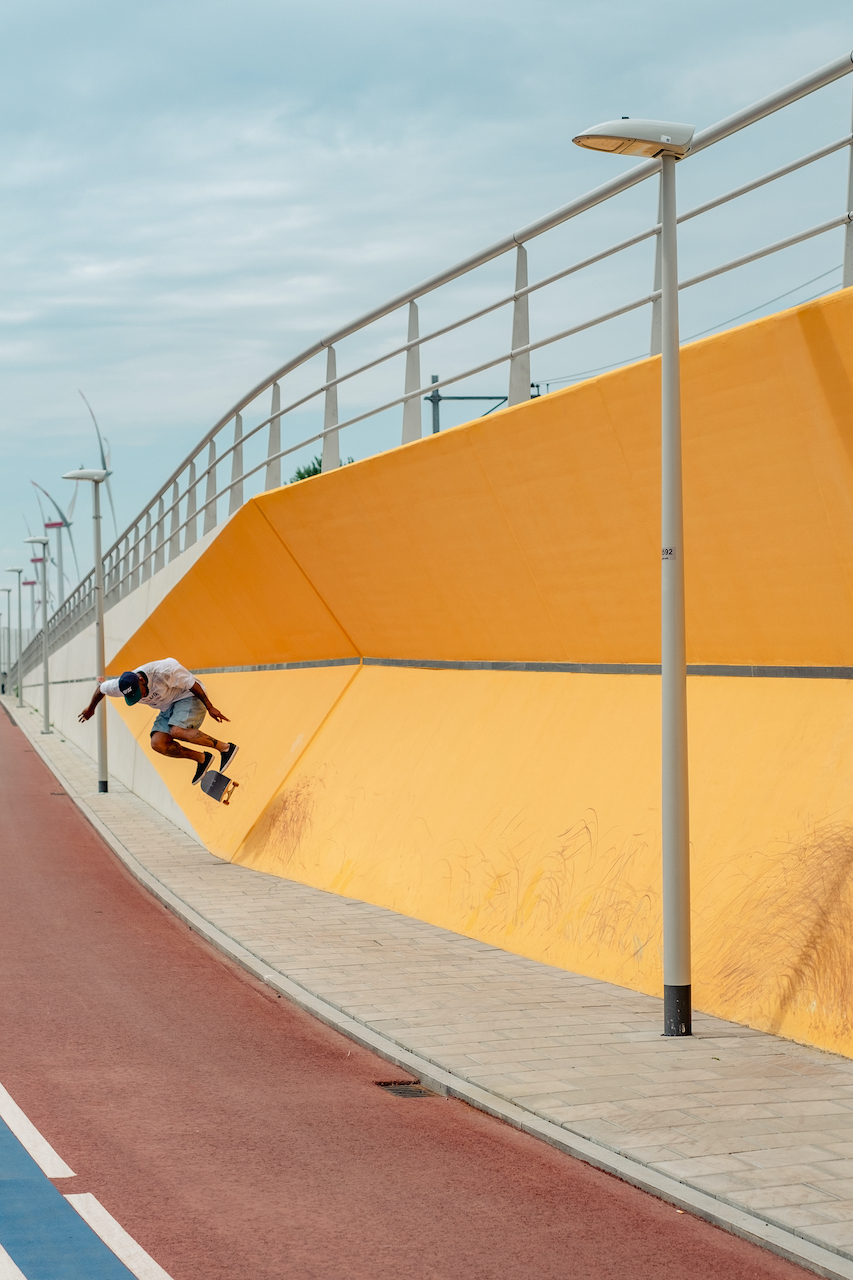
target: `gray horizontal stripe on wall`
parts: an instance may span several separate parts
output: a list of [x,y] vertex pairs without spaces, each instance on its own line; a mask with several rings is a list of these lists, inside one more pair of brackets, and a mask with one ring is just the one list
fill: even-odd
[[193,668],[193,674],[201,675],[293,670],[298,669],[360,665],[361,658],[349,656],[335,659],[311,660],[288,663],[222,667],[212,668]]
[[[56,686],[81,683],[94,684],[97,678],[94,676],[60,680],[49,680],[50,686]],[[42,680],[34,683],[24,683],[23,688],[28,689],[36,688],[40,690],[43,686]],[[10,679],[10,684],[14,681]]]
[[[201,675],[282,671],[312,668],[357,666],[361,661],[366,666],[375,666],[438,670],[453,670],[635,675],[660,675],[660,664],[571,663],[545,662],[480,661],[347,657],[334,659],[314,660],[288,663],[208,668],[194,668],[194,674]],[[725,665],[717,664],[694,664],[687,667],[687,676],[853,680],[853,667]],[[81,683],[95,684],[96,676],[50,681],[51,686]],[[39,682],[24,685],[25,689],[42,688]]]
[[[544,672],[586,674],[660,675],[660,664],[622,663],[582,663],[442,660],[364,657],[341,658],[290,663],[195,669],[196,674],[238,673],[356,665],[393,667],[440,670],[471,670],[523,672]],[[687,667],[688,676],[853,680],[853,667],[728,665],[716,664],[692,664]]]

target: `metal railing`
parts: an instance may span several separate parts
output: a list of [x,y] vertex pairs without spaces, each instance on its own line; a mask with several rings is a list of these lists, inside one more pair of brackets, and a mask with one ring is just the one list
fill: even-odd
[[[508,405],[517,404],[531,396],[530,353],[645,307],[651,307],[651,355],[660,351],[660,227],[657,223],[533,282],[529,282],[526,244],[660,173],[659,159],[639,163],[583,196],[371,310],[290,359],[237,401],[211,428],[104,555],[105,606],[109,609],[242,506],[248,481],[267,490],[281,486],[281,460],[312,445],[321,445],[323,472],[340,466],[340,435],[345,429],[400,408],[403,444],[421,437],[421,400],[429,394],[503,364],[508,366]],[[653,287],[647,293],[533,341],[530,337],[529,299],[540,291],[652,239],[656,241]],[[422,347],[511,306],[511,340],[494,354],[427,385],[421,385],[420,358]],[[515,254],[515,289],[425,333],[420,332],[419,301],[513,250]],[[845,56],[695,135],[687,160],[853,71],[853,53]],[[682,291],[841,227],[845,227],[842,288],[853,284],[853,158],[851,154],[845,203],[839,215],[680,281]],[[846,148],[851,150],[852,134],[848,134],[679,215],[679,224],[690,221]],[[400,393],[387,393],[340,421],[337,392],[358,378],[402,358],[405,362]],[[74,590],[49,621],[50,650],[55,650],[91,621],[94,613],[94,571]],[[282,444],[282,420],[322,398],[322,427],[290,432],[294,439]],[[338,374],[338,345],[354,335],[365,335],[370,357]],[[313,385],[295,387],[283,404],[282,386],[325,352],[325,377]],[[397,312],[404,313],[406,340],[388,341],[380,323]],[[42,645],[37,635],[22,655],[25,672],[39,663]],[[243,420],[247,410],[261,419],[246,431]],[[259,398],[270,393],[269,408]]]

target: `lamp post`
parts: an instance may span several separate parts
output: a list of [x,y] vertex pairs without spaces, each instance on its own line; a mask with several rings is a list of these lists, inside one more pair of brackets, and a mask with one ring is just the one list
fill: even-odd
[[18,694],[18,707],[23,707],[22,682],[22,618],[21,577],[24,570],[20,568],[7,568],[7,572],[18,574],[18,586],[17,590],[18,600],[18,625],[17,648],[17,672]]
[[5,660],[5,666],[2,660],[2,635],[0,635],[0,666],[3,670],[3,693],[9,693],[7,687],[10,678],[11,660],[11,596],[12,588],[5,587],[0,589],[0,592],[6,593],[7,599],[6,617],[7,621],[6,632],[7,638]]
[[[77,481],[85,480],[92,482],[95,591],[95,629],[97,674],[103,676],[105,672],[104,603],[103,563],[101,545],[100,485],[105,481],[110,473],[105,469],[81,469],[63,474],[63,479]],[[108,766],[107,741],[106,699],[102,699],[96,710],[98,762],[98,789],[100,793],[108,793]]]
[[622,119],[595,126],[572,140],[579,146],[615,153],[661,158],[661,323],[662,329],[661,400],[661,540],[662,818],[664,993],[664,1036],[692,1035],[689,851],[689,809],[687,733],[680,379],[675,163],[689,152],[694,126],[659,121]]
[[47,566],[49,540],[46,535],[29,537],[25,541],[30,544],[42,546],[42,625],[43,639],[42,646],[43,670],[43,734],[50,734],[49,701],[49,655],[48,632],[48,599]]

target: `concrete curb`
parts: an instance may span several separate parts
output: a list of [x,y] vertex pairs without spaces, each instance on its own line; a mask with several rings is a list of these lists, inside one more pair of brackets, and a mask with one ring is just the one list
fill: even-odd
[[589,1164],[829,1280],[853,1280],[853,1262],[841,1254],[644,1165],[505,1100],[401,1046],[280,973],[199,914],[148,871],[114,835],[54,765],[17,714],[19,710],[4,699],[3,707],[92,827],[135,878],[169,910],[218,950],[291,1002],[350,1039],[411,1074],[439,1094],[461,1100]]

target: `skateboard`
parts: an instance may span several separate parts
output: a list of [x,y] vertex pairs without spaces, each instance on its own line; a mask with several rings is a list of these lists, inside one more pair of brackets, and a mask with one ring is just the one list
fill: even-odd
[[213,800],[228,805],[234,790],[239,784],[220,772],[209,769],[200,780],[201,789]]

